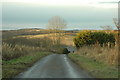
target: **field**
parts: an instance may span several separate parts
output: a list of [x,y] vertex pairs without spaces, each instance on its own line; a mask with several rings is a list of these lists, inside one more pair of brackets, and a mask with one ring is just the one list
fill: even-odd
[[[57,33],[47,31],[49,30],[39,29],[22,29],[20,30],[14,30],[6,31],[2,31],[3,34],[2,39],[2,49],[3,73],[3,77],[13,77],[24,70],[31,66],[38,60],[47,55],[51,54],[55,52],[60,53],[57,51],[61,51],[61,47],[74,47],[75,49],[75,45],[73,41],[74,38],[79,31],[64,31],[62,34],[62,39],[60,39],[60,45],[54,43],[54,40],[57,40],[59,34]],[[118,63],[118,49],[114,46],[110,48],[107,46],[102,47],[97,44],[89,46],[84,46],[80,48],[77,48],[75,52],[69,54],[70,59],[72,60],[85,70],[86,70],[91,73],[94,77],[109,78],[116,78],[118,73],[118,67],[117,69]],[[103,31],[102,32],[111,33],[115,33],[117,32],[111,31]],[[97,32],[99,31],[93,30],[91,31],[93,32]],[[100,69],[103,69],[101,72]],[[107,70],[109,69],[110,71]],[[103,74],[105,73],[106,75]],[[14,74],[11,74],[12,73]]]
[[[52,53],[57,50],[57,51],[61,51],[57,49],[61,49],[60,48],[57,44],[53,44],[54,34],[55,33],[49,33],[48,30],[38,29],[23,29],[21,30],[16,30],[2,31],[2,61],[3,71],[3,75],[1,75],[5,78],[13,77],[15,76],[29,67],[37,61],[43,57]],[[64,41],[60,42],[62,43],[61,46],[73,46],[73,44],[72,40],[73,36],[67,32],[68,33],[64,33]],[[69,43],[68,41],[69,39]]]

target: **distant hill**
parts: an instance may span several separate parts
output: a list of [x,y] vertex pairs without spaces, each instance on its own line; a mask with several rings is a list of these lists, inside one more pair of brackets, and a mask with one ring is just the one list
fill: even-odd
[[[8,38],[13,36],[26,35],[31,35],[44,34],[48,34],[50,32],[46,29],[36,28],[26,28],[26,29],[12,30],[3,30],[2,33],[2,37],[3,39]],[[80,30],[64,30],[65,33],[76,33]]]

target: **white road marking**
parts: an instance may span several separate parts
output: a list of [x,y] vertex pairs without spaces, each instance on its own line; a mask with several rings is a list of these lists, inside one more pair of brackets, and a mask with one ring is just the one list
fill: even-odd
[[74,67],[70,67],[72,66],[70,65],[66,55],[65,55],[64,59],[68,68],[69,76],[70,74],[71,78],[79,78],[81,76],[77,74],[76,74],[73,68]]

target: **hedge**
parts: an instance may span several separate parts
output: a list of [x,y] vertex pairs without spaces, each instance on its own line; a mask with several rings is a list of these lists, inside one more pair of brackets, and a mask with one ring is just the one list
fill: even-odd
[[76,46],[77,47],[81,47],[85,45],[92,45],[98,43],[102,46],[103,44],[107,44],[108,42],[114,44],[115,43],[115,39],[114,34],[110,33],[101,32],[97,32],[85,31],[81,31],[81,33],[80,31],[74,39],[73,38],[74,43]]

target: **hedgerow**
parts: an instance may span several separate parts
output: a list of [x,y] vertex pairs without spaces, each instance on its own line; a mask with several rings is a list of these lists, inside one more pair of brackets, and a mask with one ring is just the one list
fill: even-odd
[[104,45],[102,44],[108,44],[106,43],[114,44],[115,43],[115,39],[114,34],[110,33],[101,32],[97,32],[85,31],[81,31],[81,33],[80,31],[74,39],[73,38],[74,43],[76,46],[77,47],[81,47],[85,45],[92,45],[98,43],[102,46]]

